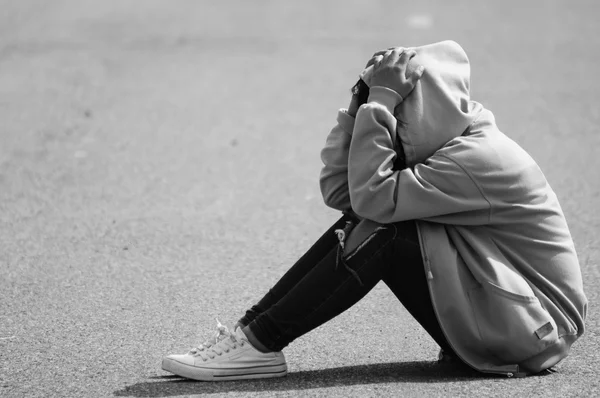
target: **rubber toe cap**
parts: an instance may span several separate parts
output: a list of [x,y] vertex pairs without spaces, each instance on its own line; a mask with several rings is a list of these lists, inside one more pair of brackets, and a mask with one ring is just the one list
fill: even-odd
[[193,366],[195,361],[194,357],[190,355],[185,354],[183,355],[170,355],[166,356],[163,360],[163,368],[165,368],[166,363],[168,367],[168,363],[176,362],[182,364]]

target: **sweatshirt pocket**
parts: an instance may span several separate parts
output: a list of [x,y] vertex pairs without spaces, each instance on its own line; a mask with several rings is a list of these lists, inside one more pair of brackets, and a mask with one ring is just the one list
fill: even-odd
[[507,291],[495,285],[488,282],[469,291],[469,298],[471,302],[482,343],[488,352],[505,363],[517,364],[541,352],[547,347],[558,340],[557,328],[554,321],[535,296],[526,296]]

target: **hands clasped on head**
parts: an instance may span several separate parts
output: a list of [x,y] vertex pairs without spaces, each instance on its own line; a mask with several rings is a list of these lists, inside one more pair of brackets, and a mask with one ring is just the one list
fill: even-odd
[[353,94],[350,105],[347,110],[348,114],[355,117],[359,107],[363,104],[367,102],[369,94],[369,88],[377,86],[385,87],[394,91],[400,95],[402,100],[406,98],[415,87],[417,82],[424,75],[424,67],[420,65],[410,64],[410,60],[416,55],[416,51],[411,49],[405,49],[401,47],[393,47],[386,50],[381,50],[373,54],[373,55],[367,63],[360,79],[352,89]]
[[373,69],[368,83],[370,87],[380,86],[388,88],[398,93],[404,100],[414,88],[417,82],[422,76],[424,72],[424,67],[420,65],[409,68],[409,61],[417,54],[415,50],[411,50],[400,47],[396,47],[376,52],[365,67],[373,66]]

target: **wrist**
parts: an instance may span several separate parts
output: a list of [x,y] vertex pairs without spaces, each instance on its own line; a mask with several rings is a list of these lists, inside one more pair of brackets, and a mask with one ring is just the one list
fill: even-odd
[[388,87],[380,86],[375,86],[371,88],[369,97],[367,102],[375,102],[380,104],[387,108],[393,115],[394,112],[394,108],[403,101],[403,97],[396,91]]

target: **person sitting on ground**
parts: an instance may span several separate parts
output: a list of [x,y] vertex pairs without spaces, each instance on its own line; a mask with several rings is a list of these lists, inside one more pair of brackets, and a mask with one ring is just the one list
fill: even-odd
[[538,165],[526,151],[500,131],[491,112],[469,98],[470,65],[464,50],[456,42],[448,41],[412,48],[393,48],[375,53],[355,85],[349,109],[342,109],[321,153],[324,164],[319,181],[325,203],[344,214],[237,323],[232,331],[220,324],[214,337],[186,354],[165,356],[161,368],[176,375],[197,380],[230,380],[286,376],[287,366],[282,350],[294,340],[341,314],[360,300],[382,280],[405,307],[441,348],[441,357],[462,362],[479,371],[512,376],[534,374],[554,366],[568,355],[571,345],[583,334],[587,303],[574,244],[558,200]]

